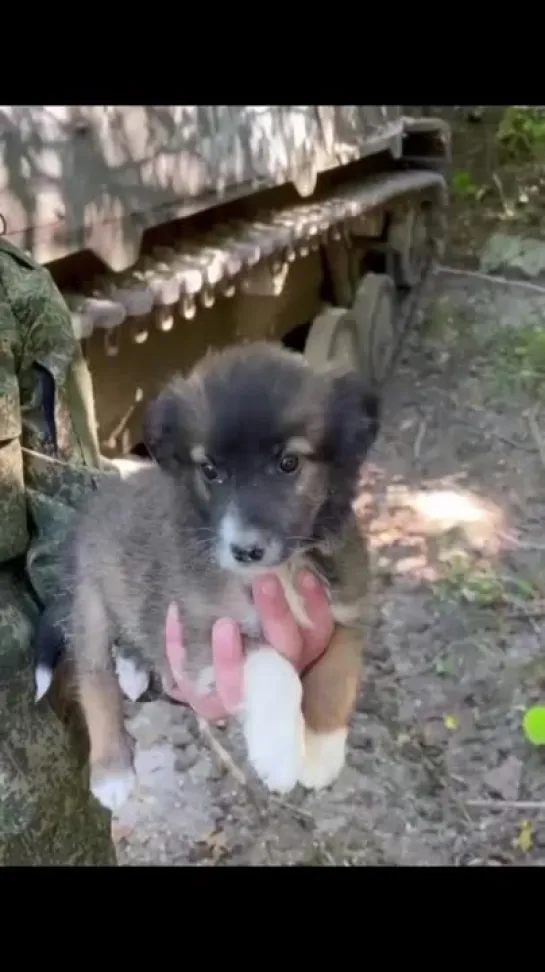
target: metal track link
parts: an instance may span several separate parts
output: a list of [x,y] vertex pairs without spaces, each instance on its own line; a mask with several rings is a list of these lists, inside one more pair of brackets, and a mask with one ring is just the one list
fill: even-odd
[[120,326],[126,318],[144,317],[153,311],[159,315],[159,325],[168,328],[176,311],[189,320],[195,315],[198,301],[204,307],[211,307],[218,296],[231,296],[245,285],[259,264],[268,264],[272,275],[283,273],[286,265],[344,234],[350,234],[351,224],[369,212],[408,195],[421,193],[430,201],[434,224],[434,258],[440,258],[444,227],[443,215],[447,197],[446,182],[441,173],[424,169],[395,172],[348,183],[319,200],[259,213],[255,220],[227,222],[202,236],[172,247],[158,248],[149,256],[142,257],[130,271],[122,274],[107,274],[91,281],[84,294],[63,293],[71,312],[75,334],[81,340],[89,337],[97,327],[109,331]]

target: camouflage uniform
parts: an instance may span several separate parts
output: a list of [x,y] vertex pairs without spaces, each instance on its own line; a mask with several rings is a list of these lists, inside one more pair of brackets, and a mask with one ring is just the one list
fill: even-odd
[[78,341],[74,337],[68,310],[49,273],[0,238],[0,865],[63,864],[95,865],[116,863],[110,835],[110,816],[91,798],[83,765],[84,752],[45,699],[36,705],[34,698],[32,636],[39,610],[56,596],[55,551],[84,492],[92,487],[101,465],[95,432],[90,380]]

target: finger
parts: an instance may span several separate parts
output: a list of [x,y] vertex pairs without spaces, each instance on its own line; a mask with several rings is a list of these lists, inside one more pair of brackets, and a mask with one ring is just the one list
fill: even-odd
[[185,657],[185,649],[183,641],[183,632],[176,603],[172,602],[169,606],[167,614],[165,630],[166,655],[173,676],[177,682],[184,682]]
[[219,619],[214,625],[212,631],[212,644],[216,692],[227,712],[232,713],[238,710],[242,703],[243,697],[243,664],[244,660],[242,639],[238,626],[229,619]]
[[259,615],[265,640],[277,651],[298,667],[301,659],[303,643],[298,625],[291,613],[281,585],[276,577],[269,575],[258,578],[252,585],[254,603]]
[[296,586],[302,598],[308,617],[312,624],[311,629],[302,629],[302,668],[306,668],[322,655],[330,642],[334,629],[334,622],[329,601],[324,586],[311,571],[301,571],[296,580]]
[[[165,630],[166,654],[174,680],[177,684],[166,688],[166,692],[173,700],[188,704],[202,717],[212,720],[223,718],[229,711],[219,692],[200,695],[185,676],[185,647],[183,641],[183,631],[176,604],[172,603],[168,608]],[[240,681],[242,681],[242,643],[237,647],[236,639],[224,637],[219,642],[219,681],[225,692],[230,704],[234,705],[236,697],[236,683],[234,684],[231,669],[236,668],[238,650]]]

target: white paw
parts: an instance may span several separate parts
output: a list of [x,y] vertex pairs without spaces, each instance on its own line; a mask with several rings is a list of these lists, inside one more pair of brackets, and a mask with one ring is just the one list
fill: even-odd
[[290,663],[270,647],[250,652],[245,664],[243,726],[249,760],[255,771],[269,790],[284,794],[295,787],[302,767],[304,751],[304,722],[301,710],[302,686],[296,671]]
[[347,729],[341,729],[326,733],[316,733],[307,727],[305,731],[305,749],[303,767],[298,781],[308,789],[322,789],[333,783],[340,773],[345,763],[345,756],[347,733]]
[[53,673],[49,667],[42,665],[38,665],[35,670],[35,685],[36,689],[35,700],[37,702],[46,695],[52,683],[53,677]]
[[91,772],[91,792],[100,803],[107,809],[111,811],[116,811],[124,804],[134,789],[136,782],[136,775],[133,769],[129,767],[107,773],[103,771]]
[[117,654],[115,661],[116,673],[119,685],[124,695],[133,702],[138,700],[147,690],[149,686],[150,676],[149,672],[142,666],[137,664],[132,658]]

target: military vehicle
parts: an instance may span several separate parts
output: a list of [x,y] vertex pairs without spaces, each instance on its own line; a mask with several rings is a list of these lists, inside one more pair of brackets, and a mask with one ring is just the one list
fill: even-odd
[[0,162],[0,232],[48,268],[70,306],[75,332],[83,344],[93,379],[101,452],[111,458],[142,452],[140,425],[143,405],[174,371],[186,369],[209,348],[247,339],[276,338],[304,351],[316,363],[348,356],[369,380],[381,384],[389,373],[443,242],[447,193],[444,173],[450,157],[449,129],[439,118],[407,116],[398,106],[10,106],[0,108],[2,156]]

